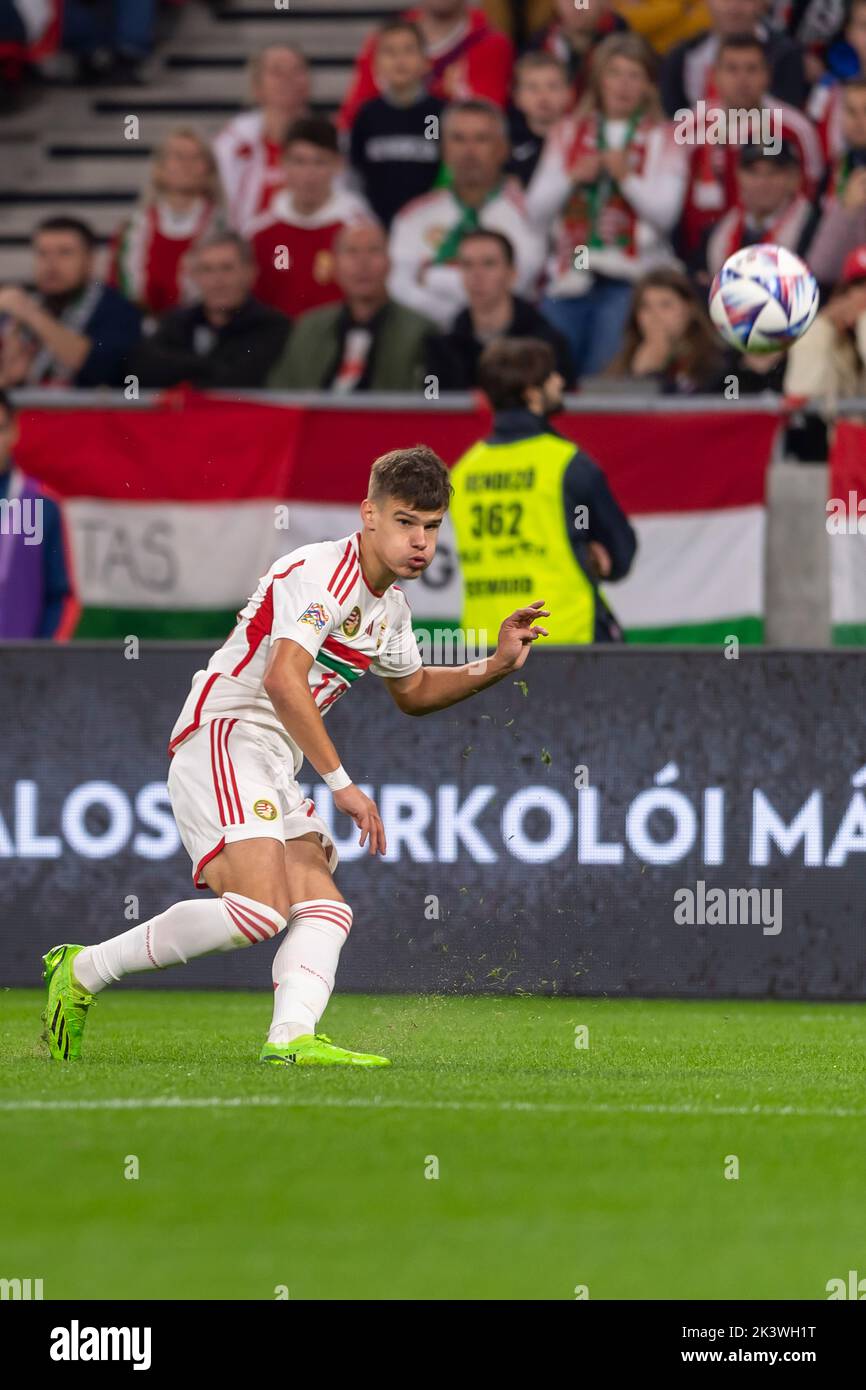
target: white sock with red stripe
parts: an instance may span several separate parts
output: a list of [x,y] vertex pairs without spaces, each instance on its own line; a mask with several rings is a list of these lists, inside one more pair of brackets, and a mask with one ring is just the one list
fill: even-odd
[[302,1035],[314,1033],[332,993],[340,952],[352,925],[352,909],[343,901],[319,899],[294,903],[290,913],[288,931],[273,960],[272,972],[275,992],[273,1019],[267,1041],[281,1046]]
[[165,968],[207,954],[232,950],[274,938],[286,925],[286,918],[267,905],[240,894],[226,893],[220,900],[186,900],[175,904],[161,914],[109,940],[86,948],[74,959],[74,975],[83,988],[93,994],[129,974]]

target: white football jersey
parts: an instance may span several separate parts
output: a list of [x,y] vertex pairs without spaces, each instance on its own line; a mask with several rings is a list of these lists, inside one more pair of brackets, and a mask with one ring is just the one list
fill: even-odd
[[169,745],[170,754],[199,727],[215,719],[240,719],[266,726],[284,738],[298,772],[304,757],[288,734],[264,688],[263,680],[272,641],[286,637],[300,644],[314,657],[308,675],[310,692],[322,714],[369,669],[381,677],[402,677],[417,671],[423,663],[411,624],[411,610],[402,590],[393,584],[380,593],[370,588],[362,573],[359,555],[360,531],[338,540],[305,545],[277,560],[262,578],[254,594],[239,613],[235,628],[204,669],[195,674],[189,694],[173,729]]

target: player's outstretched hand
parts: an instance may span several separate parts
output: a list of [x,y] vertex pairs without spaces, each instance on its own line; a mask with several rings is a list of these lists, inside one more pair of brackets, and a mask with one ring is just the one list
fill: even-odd
[[351,817],[362,832],[358,843],[363,847],[367,839],[369,852],[374,855],[378,852],[386,853],[386,839],[383,824],[375,802],[358,787],[353,784],[333,793],[333,802],[336,808]]
[[497,654],[510,669],[519,669],[527,659],[532,643],[541,635],[549,635],[545,628],[535,625],[535,620],[550,614],[543,606],[545,600],[537,600],[527,607],[515,611],[501,625],[498,639]]

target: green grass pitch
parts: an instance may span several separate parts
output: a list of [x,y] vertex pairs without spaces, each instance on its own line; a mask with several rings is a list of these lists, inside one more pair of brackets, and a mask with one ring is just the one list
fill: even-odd
[[[827,1280],[866,1270],[866,1013],[858,1004],[659,1002],[523,997],[335,997],[321,1027],[340,1044],[391,1055],[393,1068],[371,1071],[268,1069],[255,1060],[270,1017],[267,995],[117,991],[104,994],[90,1017],[82,1062],[66,1067],[45,1060],[38,1040],[41,991],[0,991],[0,1125],[3,1177],[0,1211],[0,1277],[43,1278],[45,1299],[273,1299],[282,1285],[291,1299],[574,1299],[577,1286],[587,1286],[590,1299],[825,1299]],[[575,1048],[576,1027],[588,1028],[588,1048]],[[739,1179],[724,1177],[731,1155],[739,1160]],[[138,1179],[123,1176],[131,1155],[138,1159]]]

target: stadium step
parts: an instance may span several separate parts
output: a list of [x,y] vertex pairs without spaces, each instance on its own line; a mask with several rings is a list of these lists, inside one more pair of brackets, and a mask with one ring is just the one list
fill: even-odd
[[[168,35],[146,67],[147,85],[91,88],[59,85],[45,87],[40,101],[2,121],[0,131],[0,283],[27,280],[30,273],[29,242],[33,227],[43,218],[63,211],[84,215],[100,239],[109,238],[140,193],[151,154],[177,124],[191,124],[209,138],[249,103],[248,60],[265,45],[283,40],[299,45],[311,65],[312,111],[327,116],[339,106],[350,78],[354,58],[372,27],[405,8],[405,0],[321,0],[291,0],[287,8],[277,8],[277,0],[233,0],[229,5],[190,3],[173,14]],[[139,140],[125,139],[125,117],[139,117]]]

